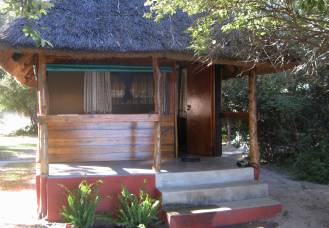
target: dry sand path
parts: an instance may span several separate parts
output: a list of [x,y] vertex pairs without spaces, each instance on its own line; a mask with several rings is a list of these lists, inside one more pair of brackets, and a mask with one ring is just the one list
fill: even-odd
[[277,223],[279,228],[329,228],[329,185],[323,185],[300,181],[293,180],[288,176],[276,170],[267,168],[263,168],[262,173],[262,181],[268,183],[271,197],[281,202],[283,206],[283,212],[279,215],[268,222]]

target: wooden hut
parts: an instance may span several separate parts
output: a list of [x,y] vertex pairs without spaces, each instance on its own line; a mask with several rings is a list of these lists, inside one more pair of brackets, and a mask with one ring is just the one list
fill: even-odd
[[[161,176],[161,165],[167,161],[174,161],[177,173],[179,169],[193,164],[179,162],[178,157],[194,155],[210,158],[221,157],[221,118],[245,118],[249,119],[251,161],[255,171],[255,178],[258,179],[259,153],[257,138],[256,98],[256,75],[273,72],[273,67],[269,64],[259,64],[253,67],[242,61],[234,59],[235,54],[225,51],[223,56],[219,56],[210,63],[205,64],[188,49],[190,37],[186,30],[192,22],[190,18],[180,12],[158,24],[143,17],[146,10],[142,0],[109,1],[105,0],[72,0],[68,1],[54,1],[54,7],[34,25],[41,33],[42,38],[48,40],[54,47],[38,48],[33,40],[23,34],[22,29],[28,22],[22,19],[18,19],[5,26],[1,31],[0,42],[0,65],[23,84],[38,89],[38,133],[39,141],[37,161],[40,166],[40,172],[37,176],[37,185],[39,213],[52,221],[61,219],[59,211],[64,201],[64,194],[58,183],[74,186],[83,178],[90,180],[103,179],[104,185],[101,190],[102,194],[117,193],[122,182],[134,191],[140,187],[144,179],[148,180],[150,191],[156,195],[160,192],[164,198],[165,192],[158,184],[165,188],[175,183],[174,176]],[[249,113],[221,113],[221,81],[235,76],[243,71],[249,79]],[[246,208],[242,215],[234,220],[228,218],[242,212],[231,211],[226,220],[213,221],[213,225],[243,222],[272,215],[280,210],[279,203],[268,203],[251,209]],[[149,168],[153,167],[155,173],[144,172],[125,174],[107,172],[99,173],[90,167],[110,168],[111,164],[117,167],[140,168],[141,161],[149,161]],[[210,169],[207,163],[192,172],[182,172],[180,187],[194,188],[190,184],[195,179],[211,180],[210,174],[199,172]],[[219,168],[218,182],[232,178],[236,181],[246,181],[236,177],[244,178],[251,168],[241,170],[222,167],[219,162],[213,166]],[[85,175],[71,174],[66,168],[73,164],[79,164]],[[181,221],[171,217],[171,227],[184,227]],[[101,203],[99,210],[111,210],[112,206],[107,201]],[[61,171],[52,172],[52,167],[65,167]],[[196,224],[202,221],[209,222],[200,218]],[[160,183],[161,177],[166,184]],[[250,175],[246,178],[250,181]]]

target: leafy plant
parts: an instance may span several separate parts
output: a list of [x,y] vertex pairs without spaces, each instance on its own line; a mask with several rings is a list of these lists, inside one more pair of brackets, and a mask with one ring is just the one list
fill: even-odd
[[33,136],[37,135],[37,130],[38,130],[36,125],[31,125],[27,126],[23,128],[21,128],[12,133],[12,135],[19,136]]
[[30,117],[31,123],[31,127],[30,125],[31,132],[36,131],[37,125],[37,105],[36,90],[25,86],[19,83],[12,77],[0,69],[0,111],[15,111],[23,114]]
[[98,194],[99,185],[103,182],[99,180],[92,184],[88,184],[86,180],[83,180],[79,185],[78,189],[70,190],[63,185],[67,193],[67,206],[63,206],[62,214],[66,222],[68,222],[72,224],[78,228],[89,228],[93,226],[95,219],[95,211],[100,199],[100,197]]
[[307,147],[303,148],[299,154],[297,154],[293,161],[293,164],[291,168],[293,175],[299,179],[308,181],[312,181],[323,184],[329,184],[329,154],[328,156],[329,143],[327,139],[319,141],[316,145],[310,145]]
[[243,59],[247,59],[256,63],[267,61],[273,63],[284,63],[289,60],[300,63],[296,70],[301,69],[308,70],[310,74],[316,72],[316,68],[321,65],[327,65],[329,56],[329,44],[327,40],[329,29],[329,1],[325,0],[243,0],[237,1],[227,0],[147,0],[144,4],[150,7],[150,12],[145,13],[145,17],[152,18],[157,22],[166,17],[169,17],[182,11],[194,18],[188,30],[191,35],[191,48],[199,54],[207,54],[211,57],[222,56],[227,56],[230,52],[233,58]]
[[161,222],[158,217],[160,204],[160,201],[152,198],[151,196],[142,189],[139,191],[139,195],[137,196],[129,192],[129,191],[124,185],[120,194],[118,197],[119,203],[119,209],[114,219],[110,216],[103,216],[102,218],[116,225],[127,228],[131,228],[135,227],[144,228],[157,225]]
[[[328,98],[329,92],[329,79],[328,77],[329,67],[319,69],[317,77],[304,74],[293,75],[293,74],[283,73],[258,77],[257,81],[258,133],[261,157],[272,164],[278,165],[291,171],[299,179],[322,183],[329,183],[328,165],[329,163],[329,140],[327,136],[329,133],[329,102]],[[223,81],[224,111],[246,111],[247,99],[247,80],[244,78]],[[248,128],[237,124],[232,121],[231,126],[232,135],[248,135]]]

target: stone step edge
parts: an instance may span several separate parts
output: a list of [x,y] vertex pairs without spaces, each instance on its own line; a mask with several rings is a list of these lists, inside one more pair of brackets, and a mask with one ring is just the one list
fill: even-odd
[[244,171],[249,169],[249,170],[253,172],[253,168],[251,167],[245,167],[241,168],[239,167],[235,167],[237,168],[223,169],[219,169],[207,170],[193,171],[175,172],[162,172],[156,173],[156,176],[164,176],[177,175],[194,174],[205,174],[211,172],[229,172],[233,170],[236,171]]
[[[239,168],[220,170],[213,170],[195,171],[179,172],[161,173],[157,173],[155,177],[156,188],[168,187],[189,186],[196,184],[201,184],[224,183],[228,183],[234,181],[249,181],[254,180],[254,172],[253,168],[247,167],[249,168]],[[192,181],[185,181],[190,180]]]
[[281,203],[268,197],[263,197],[261,198],[256,198],[244,200],[235,201],[231,201],[209,205],[202,205],[198,206],[190,205],[190,207],[186,206],[182,207],[182,208],[178,206],[169,206],[163,205],[163,210],[167,213],[171,214],[171,212],[173,216],[185,215],[189,215],[191,211],[195,212],[191,214],[196,214],[214,212],[222,212],[224,211],[237,209],[252,208],[262,206],[268,206],[281,205]]
[[188,208],[166,211],[167,218],[167,222],[170,228],[193,228],[216,227],[227,225],[241,224],[261,219],[266,219],[274,216],[282,211],[282,205],[277,201],[273,200],[269,198],[261,198],[257,199],[254,199],[238,201],[234,201],[220,204],[224,210],[219,210],[215,211],[213,207],[211,211],[206,211],[207,207],[199,207],[199,213],[195,213],[187,212]]
[[192,185],[188,186],[165,187],[159,187],[157,188],[161,193],[165,193],[184,192],[191,192],[210,189],[209,190],[224,188],[245,187],[258,186],[262,185],[268,188],[268,184],[257,181],[237,181],[235,182],[222,183],[212,184]]

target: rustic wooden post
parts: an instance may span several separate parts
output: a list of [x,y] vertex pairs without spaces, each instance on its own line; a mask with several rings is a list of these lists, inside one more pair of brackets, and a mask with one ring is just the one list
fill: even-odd
[[249,115],[248,113],[249,121],[249,128],[250,146],[250,150],[249,154],[250,158],[250,163],[251,165],[254,169],[254,175],[256,180],[260,179],[259,178],[259,161],[260,157],[258,141],[257,132],[257,114],[256,93],[256,79],[257,77],[254,69],[249,72],[249,78],[248,103],[248,107]]
[[171,102],[171,110],[173,110],[174,118],[174,126],[175,148],[175,157],[178,158],[178,136],[178,124],[177,120],[178,112],[178,97],[177,78],[177,65],[176,61],[174,61],[172,66],[173,68],[172,76],[172,80],[171,84],[173,88],[171,91],[173,94],[170,93],[172,97]]
[[227,146],[231,146],[231,130],[230,119],[227,119],[226,121],[227,135]]
[[48,154],[48,134],[47,123],[43,117],[48,114],[48,97],[46,77],[46,63],[44,54],[39,54],[38,69],[37,91],[38,93],[38,115],[42,118],[39,118],[38,125],[38,133],[39,143],[38,147],[39,151],[40,173],[40,194],[39,217],[45,217],[47,213],[47,199],[46,186],[47,178],[49,173]]
[[161,87],[161,72],[158,64],[158,60],[155,56],[152,59],[153,65],[153,69],[154,85],[154,97],[155,113],[159,113],[159,119],[157,123],[156,121],[156,126],[155,131],[156,133],[154,145],[154,157],[153,168],[156,172],[160,172],[161,164],[161,126],[162,106],[162,102],[160,89]]

